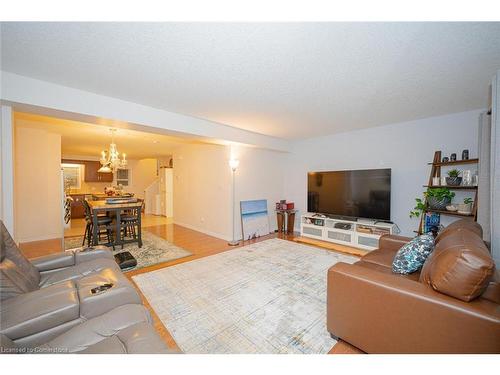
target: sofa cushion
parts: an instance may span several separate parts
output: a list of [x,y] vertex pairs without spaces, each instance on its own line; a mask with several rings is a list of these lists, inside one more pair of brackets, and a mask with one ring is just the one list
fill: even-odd
[[408,279],[414,281],[418,282],[419,280],[419,272],[414,272],[410,274],[395,274],[393,273],[391,268],[377,264],[368,262],[365,262],[362,260],[355,263],[356,265],[376,271],[385,274],[389,275],[393,275],[395,277],[399,277]]
[[495,271],[489,282],[487,287],[483,294],[480,297],[490,301],[495,303],[500,304],[500,273],[497,269]]
[[1,323],[0,332],[4,334],[14,341],[40,333],[69,322],[79,319],[79,303],[77,291],[73,282],[70,281],[46,288],[23,294],[17,297],[3,301],[0,307]]
[[4,259],[0,264],[0,300],[3,301],[23,294],[31,291],[30,285],[30,281],[25,275],[19,267],[9,259]]
[[[0,221],[0,260],[2,264],[7,260],[13,263],[8,265],[5,267],[12,270],[12,265],[14,264],[18,273],[22,275],[22,279],[18,278],[15,282],[19,288],[25,291],[33,291],[39,288],[40,273],[28,260],[20,251],[1,220]],[[3,287],[0,291],[2,300],[8,298],[3,296]],[[10,282],[14,282],[12,278]],[[21,282],[24,285],[20,285]]]
[[118,307],[111,311],[82,323],[40,347],[47,352],[58,349],[62,352],[77,353],[167,353],[170,352],[162,339],[157,335],[151,323],[150,314],[144,306],[136,304],[131,304]]
[[476,298],[482,294],[488,286],[491,278],[495,270],[495,264],[481,237],[478,236],[476,232],[466,229],[461,229],[454,231],[443,238],[436,244],[435,250],[429,257],[425,263],[420,276],[420,281],[429,285],[437,291],[467,302]]
[[397,248],[379,248],[379,249],[371,251],[367,254],[362,257],[362,261],[377,264],[391,269],[394,257],[398,250]]
[[40,287],[44,287],[66,281],[71,280],[77,280],[86,277],[86,276],[98,273],[105,269],[112,269],[119,273],[121,272],[113,258],[110,259],[106,258],[99,258],[80,263],[70,267],[62,269],[58,269],[48,272],[42,272],[41,275]]
[[424,234],[413,239],[398,250],[393,260],[392,267],[392,272],[400,274],[410,274],[421,269],[425,261],[434,248],[434,238],[432,234],[428,233],[429,234]]
[[437,243],[451,234],[458,230],[469,230],[473,232],[482,238],[483,233],[480,225],[476,222],[470,219],[464,218],[455,221],[447,226],[441,230],[436,238],[435,243]]

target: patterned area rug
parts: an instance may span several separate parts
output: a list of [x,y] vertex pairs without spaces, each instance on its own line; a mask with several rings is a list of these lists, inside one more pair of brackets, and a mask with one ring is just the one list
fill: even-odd
[[230,251],[132,277],[157,314],[174,338],[179,347],[186,353],[327,353],[336,342],[329,334],[326,328],[326,284],[327,268],[338,262],[355,263],[359,258],[279,239],[271,239]]
[[[142,234],[143,245],[140,249],[136,243],[125,244],[123,249],[118,245],[114,254],[117,254],[121,252],[128,251],[136,258],[138,263],[134,270],[188,256],[193,254],[192,253],[177,246],[176,246],[162,238],[155,235],[143,229]],[[65,249],[70,249],[80,247],[84,236],[72,237],[65,238]]]

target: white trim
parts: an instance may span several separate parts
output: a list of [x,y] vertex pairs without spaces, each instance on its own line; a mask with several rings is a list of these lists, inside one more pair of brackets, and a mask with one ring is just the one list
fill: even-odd
[[15,240],[14,209],[14,143],[13,141],[14,133],[12,113],[12,108],[9,106],[2,105],[0,109],[1,111],[1,119],[0,126],[1,130],[0,145],[1,152],[0,156],[1,160],[1,166],[0,170],[1,176],[1,195],[0,199],[1,203],[0,208],[0,216],[5,226]]
[[184,223],[179,222],[174,219],[174,224],[177,225],[203,233],[210,236],[225,240],[226,241],[231,241],[231,236],[229,235],[225,235],[218,233],[210,231],[191,225]]
[[492,81],[492,107],[491,130],[491,147],[490,172],[491,184],[490,188],[491,200],[490,202],[491,206],[490,210],[491,220],[491,252],[497,266],[500,267],[500,218],[498,217],[500,214],[500,195],[499,191],[500,179],[500,121],[500,69]]

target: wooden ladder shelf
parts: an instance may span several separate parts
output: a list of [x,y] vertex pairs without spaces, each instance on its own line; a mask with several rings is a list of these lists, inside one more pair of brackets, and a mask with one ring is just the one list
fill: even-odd
[[426,197],[424,201],[425,208],[422,213],[418,231],[418,235],[422,234],[425,216],[425,213],[429,212],[453,216],[467,217],[477,221],[478,186],[446,186],[440,185],[436,186],[432,184],[433,180],[433,177],[437,177],[441,178],[441,167],[469,164],[477,164],[480,159],[471,159],[442,162],[441,157],[441,151],[435,151],[433,162],[428,164],[432,166],[431,169],[428,184],[423,186],[429,188],[441,188],[445,187],[451,190],[470,190],[474,192],[474,198],[472,210],[470,214],[464,214],[452,211],[440,210],[436,210],[429,208]]

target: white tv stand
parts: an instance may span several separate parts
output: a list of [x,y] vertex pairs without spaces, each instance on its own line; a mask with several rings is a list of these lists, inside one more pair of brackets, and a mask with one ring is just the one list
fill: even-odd
[[356,221],[351,221],[326,217],[322,215],[313,213],[308,213],[301,216],[301,226],[300,228],[302,236],[368,250],[378,249],[379,239],[383,234],[393,234],[397,225],[369,219],[364,219],[360,218]]

